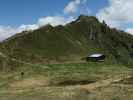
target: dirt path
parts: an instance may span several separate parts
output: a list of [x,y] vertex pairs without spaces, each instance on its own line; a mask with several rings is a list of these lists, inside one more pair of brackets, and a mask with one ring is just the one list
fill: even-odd
[[44,66],[37,64],[31,64],[31,63],[20,60],[16,59],[12,57],[12,58],[8,56],[1,52],[0,51],[0,56],[2,56],[2,57],[7,59],[18,63],[23,64],[34,67],[37,67],[41,66],[39,67],[47,68],[47,66],[42,65]]
[[113,83],[116,83],[122,81],[126,79],[129,79],[133,77],[133,76],[129,75],[121,76],[123,75],[112,78],[100,81],[99,81],[95,83],[88,84],[84,85],[80,85],[79,88],[82,89],[89,91],[91,91],[95,89],[108,86]]

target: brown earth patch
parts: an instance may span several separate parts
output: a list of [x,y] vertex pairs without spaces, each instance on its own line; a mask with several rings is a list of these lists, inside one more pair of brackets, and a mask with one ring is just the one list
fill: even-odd
[[44,77],[39,76],[34,78],[29,78],[17,81],[14,82],[9,85],[11,88],[31,88],[38,87],[39,85],[39,87],[43,86],[47,86],[49,83],[48,79]]

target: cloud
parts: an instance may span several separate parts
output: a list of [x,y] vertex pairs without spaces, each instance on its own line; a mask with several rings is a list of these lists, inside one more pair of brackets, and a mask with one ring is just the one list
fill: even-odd
[[71,2],[65,7],[64,12],[65,13],[75,13],[77,10],[77,4],[73,1]]
[[133,28],[127,28],[126,31],[127,32],[133,35]]
[[30,25],[23,25],[25,24],[21,25],[22,26],[18,27],[18,30],[17,28],[18,32],[27,31],[38,29],[40,27],[36,24]]
[[72,14],[77,12],[78,10],[78,6],[79,8],[80,4],[83,4],[87,2],[87,0],[72,0],[72,1],[68,3],[64,9],[64,13],[67,14]]
[[133,8],[132,3],[133,5],[133,0],[109,0],[109,5],[106,7],[100,10],[97,14],[97,16],[101,21],[104,20],[108,23],[107,24],[113,27],[121,27],[122,24],[126,23],[133,22],[133,10],[132,10]]
[[17,33],[19,33],[23,31],[27,31],[34,30],[40,27],[38,27],[38,26],[34,24],[35,25],[22,25],[18,27],[4,26],[0,26],[0,41],[2,41],[16,34]]
[[49,24],[53,26],[62,25],[64,25],[74,20],[74,18],[72,17],[64,18],[66,17],[56,16],[49,16],[41,18],[40,18],[37,24],[39,27]]
[[0,41],[1,41],[13,35],[17,32],[16,28],[13,28],[9,26],[0,26]]
[[15,28],[17,27],[5,26],[0,26],[0,41],[2,41],[18,33],[22,33],[20,32],[25,31],[35,30],[39,28],[48,24],[53,25],[51,26],[64,25],[74,20],[76,20],[72,17],[71,16],[66,18],[67,17],[59,16],[46,16],[48,17],[43,17],[38,20],[37,23],[36,23],[32,25],[23,25],[25,24],[18,26],[20,27]]

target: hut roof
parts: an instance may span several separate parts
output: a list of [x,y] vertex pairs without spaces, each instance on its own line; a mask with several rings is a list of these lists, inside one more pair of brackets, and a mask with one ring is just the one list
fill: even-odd
[[88,57],[100,57],[104,55],[102,54],[93,54]]

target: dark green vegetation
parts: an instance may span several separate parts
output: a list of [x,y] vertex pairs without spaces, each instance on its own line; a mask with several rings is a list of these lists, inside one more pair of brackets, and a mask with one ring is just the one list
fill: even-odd
[[106,22],[100,23],[95,17],[91,16],[85,16],[81,15],[78,19],[64,26],[61,26],[53,27],[49,25],[42,27],[39,29],[34,31],[28,32],[24,32],[16,35],[2,42],[0,46],[0,51],[10,57],[19,60],[31,63],[46,64],[51,63],[55,63],[74,62],[72,61],[78,62],[82,59],[81,58],[93,53],[102,53],[106,55],[107,57],[107,61],[112,62],[121,62],[127,64],[131,62],[132,62],[132,58],[133,54],[132,55],[133,50],[132,45],[133,47],[133,36],[130,35],[124,32],[114,29],[109,28],[105,23]]

